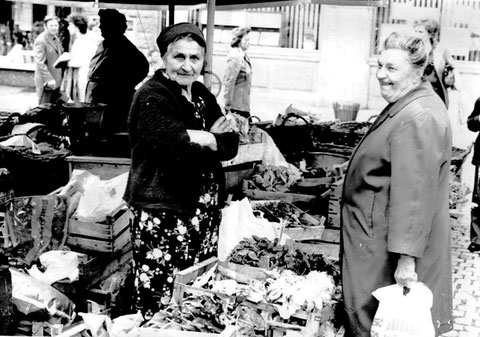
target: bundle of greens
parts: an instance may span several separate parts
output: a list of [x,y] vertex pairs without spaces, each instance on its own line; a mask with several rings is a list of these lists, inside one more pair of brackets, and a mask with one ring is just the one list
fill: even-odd
[[228,262],[258,267],[261,258],[269,262],[268,269],[287,269],[292,271],[298,275],[305,275],[312,271],[324,271],[333,277],[337,285],[340,281],[340,273],[338,265],[329,262],[320,254],[308,254],[297,249],[293,246],[289,245],[280,245],[278,239],[270,240],[266,238],[261,238],[257,236],[243,239],[232,251],[227,259]]

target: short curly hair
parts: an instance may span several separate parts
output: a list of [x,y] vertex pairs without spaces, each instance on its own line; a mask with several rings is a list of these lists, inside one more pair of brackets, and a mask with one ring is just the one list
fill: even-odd
[[387,50],[392,49],[402,50],[406,52],[408,56],[408,60],[410,61],[414,68],[425,68],[428,63],[429,53],[430,55],[431,48],[423,39],[415,35],[406,33],[402,33],[392,32],[386,39],[383,44],[383,50]]
[[430,41],[433,45],[438,41],[440,32],[440,27],[437,21],[436,21],[432,19],[422,19],[420,20],[415,20],[413,24],[414,27],[419,26],[423,26],[429,35]]
[[230,45],[234,48],[239,46],[241,41],[243,37],[249,33],[250,33],[251,29],[252,28],[246,27],[238,27],[232,30],[232,39]]

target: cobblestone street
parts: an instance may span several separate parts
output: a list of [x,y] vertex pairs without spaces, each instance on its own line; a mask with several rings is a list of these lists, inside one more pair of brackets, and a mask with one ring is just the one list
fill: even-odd
[[[446,334],[441,337],[480,337],[480,253],[470,253],[467,248],[470,243],[470,223],[471,193],[466,196],[468,200],[459,210],[452,219],[452,256],[453,302],[454,330]],[[471,152],[462,167],[461,179],[464,184],[471,189],[473,185],[474,166],[471,163]]]

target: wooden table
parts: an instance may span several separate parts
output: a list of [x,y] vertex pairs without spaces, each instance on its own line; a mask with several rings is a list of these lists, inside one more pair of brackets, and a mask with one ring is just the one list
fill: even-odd
[[[101,157],[93,156],[70,156],[65,158],[68,163],[70,177],[74,169],[86,170],[95,175],[98,175],[103,180],[107,180],[129,171],[130,165],[130,158]],[[231,184],[236,185],[238,180],[243,180],[241,172],[245,174],[253,167],[254,163],[261,161],[265,150],[265,143],[240,144],[237,156],[230,160],[221,163],[224,168],[227,176],[227,184],[229,180]]]

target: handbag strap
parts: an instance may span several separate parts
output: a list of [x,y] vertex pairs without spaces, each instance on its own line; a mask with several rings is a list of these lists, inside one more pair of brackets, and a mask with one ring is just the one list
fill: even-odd
[[311,125],[311,123],[304,118],[305,117],[299,115],[295,113],[288,113],[288,114],[284,116],[282,122],[280,126],[285,126],[286,121],[289,119],[295,117],[293,118],[301,119],[306,123],[304,124],[310,127]]

